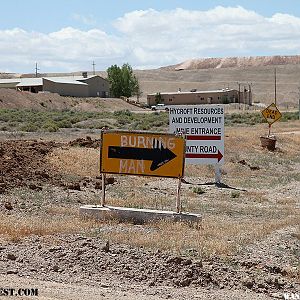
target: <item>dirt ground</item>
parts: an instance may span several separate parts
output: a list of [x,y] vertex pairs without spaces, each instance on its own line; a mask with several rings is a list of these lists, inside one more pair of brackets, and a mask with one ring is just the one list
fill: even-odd
[[0,108],[9,109],[15,109],[19,108],[26,109],[31,109],[44,111],[49,110],[65,110],[67,109],[77,111],[82,111],[97,112],[108,111],[112,112],[116,110],[124,110],[128,109],[132,111],[145,111],[142,108],[131,105],[125,101],[115,98],[99,98],[95,97],[91,98],[86,98],[64,97],[54,93],[40,93],[36,94],[28,92],[21,92],[10,89],[4,89],[0,88]]
[[[189,288],[191,287],[176,289],[166,286],[148,288],[144,288],[139,285],[129,284],[121,284],[115,281],[111,282],[100,283],[96,286],[77,284],[71,284],[48,281],[44,281],[19,277],[15,275],[9,275],[5,278],[0,278],[0,286],[8,286],[16,289],[26,287],[38,287],[39,291],[39,297],[34,298],[45,300],[51,300],[55,299],[60,300],[80,300],[85,299],[96,300],[100,299],[115,300],[157,300],[166,299],[183,300],[204,299],[211,300],[215,299],[234,300],[238,300],[242,299],[249,300],[264,300],[273,299],[265,295],[259,295],[249,291],[237,290],[227,291],[210,289],[212,290]],[[24,297],[23,299],[28,299],[28,297]],[[18,299],[22,299],[20,296]]]
[[[78,212],[81,204],[98,204],[101,196],[101,183],[99,175],[99,137],[97,133],[87,135],[85,131],[68,132],[64,131],[48,134],[27,133],[19,137],[4,131],[0,136],[0,287],[19,288],[39,288],[39,299],[250,299],[284,299],[284,293],[300,293],[300,213],[300,134],[299,121],[284,123],[277,123],[273,129],[278,139],[276,151],[270,152],[260,146],[259,137],[266,132],[266,124],[247,127],[227,127],[225,134],[225,163],[222,169],[223,185],[218,187],[213,184],[214,172],[210,166],[187,166],[181,193],[184,211],[199,213],[204,217],[200,228],[194,228],[184,224],[163,223],[141,225],[119,223],[115,220],[101,223],[80,218]],[[143,208],[174,210],[177,181],[172,179],[126,176],[114,176],[107,186],[107,200],[110,205]]]

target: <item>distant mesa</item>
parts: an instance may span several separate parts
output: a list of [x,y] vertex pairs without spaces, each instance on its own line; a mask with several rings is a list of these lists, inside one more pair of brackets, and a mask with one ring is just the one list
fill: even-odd
[[264,66],[281,65],[296,64],[300,64],[300,55],[296,55],[292,56],[267,56],[245,57],[238,57],[216,58],[211,58],[191,59],[178,64],[159,68],[162,70],[174,70],[178,71],[183,70],[208,69],[231,68],[257,67]]

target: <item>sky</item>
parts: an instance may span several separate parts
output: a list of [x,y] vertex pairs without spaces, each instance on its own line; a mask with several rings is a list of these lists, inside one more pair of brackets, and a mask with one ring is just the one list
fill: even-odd
[[105,0],[53,0],[49,1],[33,0],[16,0],[12,1],[1,1],[0,18],[0,72],[33,73],[36,61],[41,73],[62,72],[91,71],[93,60],[97,71],[106,70],[110,65],[128,63],[135,69],[150,69],[179,63],[193,58],[247,56],[290,55],[300,54],[300,0],[223,0],[187,0],[183,1],[159,0],[150,1],[140,0]]

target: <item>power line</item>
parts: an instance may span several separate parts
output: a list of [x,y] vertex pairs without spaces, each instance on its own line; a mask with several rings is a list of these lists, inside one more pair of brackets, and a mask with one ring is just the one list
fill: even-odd
[[95,65],[96,65],[94,61],[92,62],[93,70],[93,75],[95,75]]
[[38,77],[38,72],[40,69],[39,70],[38,65],[36,61],[35,68],[35,77]]

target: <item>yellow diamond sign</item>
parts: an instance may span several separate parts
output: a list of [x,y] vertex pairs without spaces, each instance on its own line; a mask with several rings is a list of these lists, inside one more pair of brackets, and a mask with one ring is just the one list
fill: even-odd
[[262,114],[266,120],[269,124],[270,125],[277,121],[278,120],[282,117],[282,115],[274,103],[273,103],[270,105],[262,111]]

